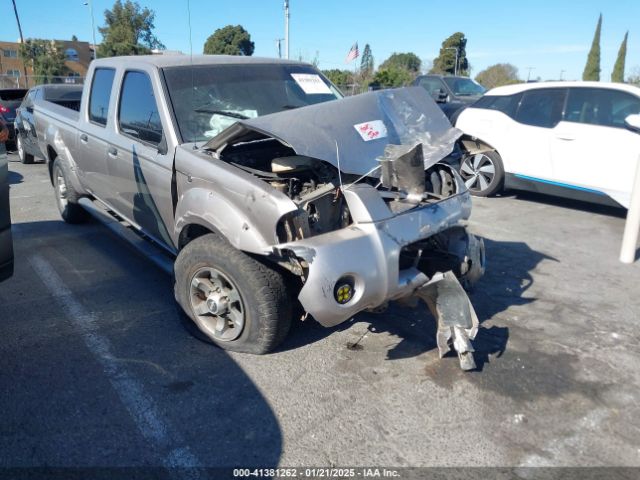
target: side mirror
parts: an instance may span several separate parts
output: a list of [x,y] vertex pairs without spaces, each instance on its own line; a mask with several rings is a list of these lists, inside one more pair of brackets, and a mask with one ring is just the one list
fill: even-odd
[[632,115],[628,115],[625,119],[625,124],[626,128],[636,133],[640,133],[640,114],[630,114]]
[[438,89],[432,93],[432,98],[438,103],[446,103],[447,101],[448,96],[446,92],[442,89]]
[[163,131],[160,142],[157,148],[158,154],[162,155],[166,155],[168,152],[168,147],[166,139],[164,132]]

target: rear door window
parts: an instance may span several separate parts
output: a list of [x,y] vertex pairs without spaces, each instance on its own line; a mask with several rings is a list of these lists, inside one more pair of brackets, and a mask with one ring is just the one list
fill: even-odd
[[565,121],[587,124],[625,128],[625,119],[628,115],[640,113],[640,98],[626,92],[611,89],[589,88],[572,88],[569,92],[565,117]]
[[109,105],[114,77],[115,73],[115,69],[99,68],[95,70],[91,87],[89,106],[89,118],[91,122],[104,126],[107,124]]
[[150,79],[146,73],[135,71],[130,71],[125,74],[122,86],[118,120],[121,133],[147,143],[158,145],[162,137],[162,127],[155,97]]
[[561,121],[566,95],[566,89],[537,89],[531,91],[525,92],[519,106],[516,115],[515,120],[523,124],[546,128],[553,128]]

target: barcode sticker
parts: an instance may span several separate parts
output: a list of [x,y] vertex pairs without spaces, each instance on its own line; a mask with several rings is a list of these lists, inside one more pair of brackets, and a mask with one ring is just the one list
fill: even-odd
[[354,125],[354,127],[358,133],[364,141],[369,141],[387,137],[387,130],[385,124],[380,120],[371,121]]

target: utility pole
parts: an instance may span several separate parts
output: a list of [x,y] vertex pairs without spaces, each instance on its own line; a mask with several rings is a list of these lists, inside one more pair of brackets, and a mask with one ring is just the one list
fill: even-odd
[[94,56],[94,60],[98,58],[96,39],[95,32],[94,18],[92,0],[88,0],[88,1],[83,4],[87,6],[88,4],[91,18],[92,37],[93,39]]
[[278,39],[275,39],[278,58],[282,58],[282,41],[285,39],[280,38],[276,38]]
[[289,11],[289,0],[284,0],[285,22],[285,51],[286,59],[289,59],[290,51],[289,25],[290,14]]
[[561,82],[563,79],[563,74],[565,71],[566,70],[561,70],[560,73],[560,78],[559,78]]
[[528,67],[528,71],[527,82],[531,81],[530,80],[530,75],[532,70],[536,68],[534,67]]
[[[20,22],[15,0],[12,0],[13,7],[16,19],[20,37],[20,40],[21,44],[24,44],[24,40]],[[22,58],[23,66],[23,70],[25,77],[25,83],[28,88],[28,77],[25,60],[26,59]]]
[[445,49],[454,49],[456,53],[455,57],[454,72],[454,76],[457,76],[458,64],[459,50],[459,46],[455,46],[457,47],[445,47]]

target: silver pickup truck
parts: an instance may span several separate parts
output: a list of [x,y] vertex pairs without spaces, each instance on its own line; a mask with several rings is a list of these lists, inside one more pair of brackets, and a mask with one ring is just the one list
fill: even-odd
[[454,130],[431,98],[420,87],[374,92],[346,98],[313,66],[297,62],[247,57],[207,56],[140,56],[102,59],[92,62],[78,109],[41,100],[35,102],[35,123],[40,149],[46,156],[61,216],[71,224],[84,221],[86,198],[98,203],[174,256],[175,299],[204,336],[225,349],[262,354],[275,348],[288,333],[294,310],[311,316],[325,327],[335,325],[366,309],[380,309],[392,300],[424,299],[438,320],[438,345],[442,355],[453,345],[464,369],[474,368],[471,342],[478,328],[478,319],[461,284],[474,284],[484,273],[484,247],[482,241],[467,233],[459,223],[470,215],[471,198],[456,171],[441,161],[451,153],[461,132]]

